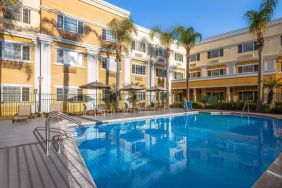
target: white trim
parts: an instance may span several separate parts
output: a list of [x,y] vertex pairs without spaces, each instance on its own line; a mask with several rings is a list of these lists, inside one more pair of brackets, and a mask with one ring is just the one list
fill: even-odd
[[29,84],[7,84],[3,83],[3,84],[0,83],[1,88],[3,86],[7,86],[20,87],[27,87],[32,88],[33,86]]
[[82,89],[78,86],[69,86],[59,85],[55,85],[53,86],[57,89],[58,88],[71,89]]
[[69,67],[80,68],[84,69],[87,67],[83,66],[78,66],[66,64],[64,64],[57,62],[52,63],[55,65]]
[[80,50],[69,48],[58,46],[53,47],[56,49],[61,49],[66,51],[70,51],[79,53],[86,54],[86,53],[81,50]]

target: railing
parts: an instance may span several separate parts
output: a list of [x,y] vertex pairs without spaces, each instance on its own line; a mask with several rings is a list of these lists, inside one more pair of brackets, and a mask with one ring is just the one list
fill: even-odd
[[250,110],[249,105],[249,101],[245,101],[244,106],[242,110],[241,115],[242,116],[244,112],[246,107],[247,107],[247,109],[248,115]]
[[65,131],[59,135],[58,142],[58,153],[60,153],[60,150],[62,142],[68,139],[73,139],[73,138],[82,136],[85,132],[86,129],[80,120],[76,118],[69,116],[60,112],[51,112],[47,117],[45,122],[46,130],[46,153],[47,157],[49,155],[50,143],[50,120],[53,118],[60,118],[65,119],[69,121],[78,125],[81,131],[78,131],[78,135],[73,132]]

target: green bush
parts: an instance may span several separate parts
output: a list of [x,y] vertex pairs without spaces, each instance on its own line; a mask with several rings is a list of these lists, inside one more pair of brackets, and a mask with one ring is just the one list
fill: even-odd
[[202,102],[197,101],[193,101],[192,104],[193,108],[196,109],[204,109],[205,108],[205,104]]
[[171,104],[170,107],[171,108],[184,108],[184,104],[182,103],[173,103],[175,104]]
[[275,113],[282,113],[282,105],[275,105],[275,107],[270,110],[270,112]]

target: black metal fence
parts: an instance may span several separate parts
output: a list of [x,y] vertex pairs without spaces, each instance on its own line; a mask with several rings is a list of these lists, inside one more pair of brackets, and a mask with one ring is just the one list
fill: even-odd
[[[0,118],[8,118],[13,116],[17,114],[19,106],[23,105],[31,107],[31,112],[34,114],[43,113],[47,113],[52,111],[53,106],[57,106],[61,112],[72,114],[80,114],[86,111],[96,110],[98,107],[103,106],[109,108],[114,108],[116,105],[116,101],[115,96],[108,94],[41,94],[41,100],[38,94],[28,93],[23,94],[7,93],[1,93],[0,112]],[[158,105],[160,106],[165,104],[165,94],[160,94],[158,95],[155,93],[148,94],[150,93],[140,92],[142,93],[130,94],[121,94],[120,96],[119,107],[122,111],[125,108],[132,108],[133,106],[138,107],[138,106],[147,107],[154,105]]]

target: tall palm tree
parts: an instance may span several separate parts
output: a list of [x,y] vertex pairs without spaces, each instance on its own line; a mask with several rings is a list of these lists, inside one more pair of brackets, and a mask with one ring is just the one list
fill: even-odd
[[9,17],[9,19],[4,21],[5,20],[1,19],[0,24],[0,31],[2,32],[10,30],[13,30],[15,27],[14,23],[11,21],[16,18],[14,17],[16,16],[15,12],[22,7],[22,2],[19,0],[1,0],[0,3],[0,14],[1,14],[6,17]]
[[264,38],[263,34],[265,31],[268,25],[271,20],[275,7],[277,6],[278,0],[263,0],[259,10],[258,11],[252,10],[245,12],[245,16],[249,23],[249,31],[257,36],[257,46],[259,58],[258,61],[258,90],[257,109],[258,111],[262,111],[263,91],[263,61],[262,54],[264,46]]
[[153,28],[150,34],[151,39],[155,38],[153,37],[158,37],[162,46],[165,48],[165,52],[166,70],[166,88],[167,92],[166,97],[166,104],[168,108],[169,106],[169,101],[170,95],[169,86],[169,82],[170,64],[171,46],[171,45],[175,40],[175,35],[174,30],[162,30],[161,27],[157,26]]
[[129,51],[129,47],[131,43],[132,39],[132,34],[135,33],[136,35],[136,28],[131,19],[128,18],[120,20],[115,18],[109,22],[108,26],[112,33],[114,37],[114,40],[105,40],[101,39],[101,44],[102,48],[105,48],[109,50],[113,50],[115,52],[116,58],[117,69],[116,76],[116,106],[117,110],[119,108],[120,90],[120,63],[122,59],[122,54],[124,51],[127,52]]
[[195,46],[196,42],[200,41],[202,39],[202,35],[199,33],[195,31],[193,27],[186,28],[182,26],[180,26],[175,29],[175,30],[178,42],[181,45],[185,48],[186,52],[186,98],[188,102],[190,98],[189,93],[189,80],[190,74],[189,76],[190,65],[189,67],[190,59],[190,53],[191,49]]
[[273,101],[276,87],[277,88],[281,88],[282,87],[282,83],[281,82],[282,78],[278,78],[278,79],[271,77],[270,76],[268,80],[264,80],[264,87],[265,87],[269,89],[268,97],[267,98],[267,104],[272,106],[273,105]]

